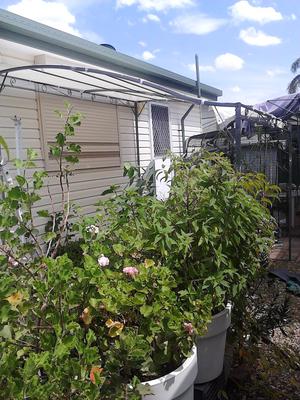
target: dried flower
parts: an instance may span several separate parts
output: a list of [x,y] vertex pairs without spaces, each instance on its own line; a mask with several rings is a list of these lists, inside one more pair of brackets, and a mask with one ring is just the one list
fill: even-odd
[[194,328],[192,324],[193,323],[190,323],[184,322],[184,330],[190,335],[192,335],[194,332]]
[[124,324],[118,321],[113,321],[110,319],[106,321],[105,325],[109,328],[109,333],[107,334],[111,337],[114,337],[119,336],[122,331],[124,327]]
[[13,306],[16,307],[22,303],[24,297],[22,293],[18,292],[15,292],[10,296],[5,299]]
[[101,374],[103,370],[104,369],[99,366],[92,366],[90,373],[90,379],[93,384],[96,384],[96,380],[95,375],[99,377],[100,373]]
[[102,254],[101,255],[98,259],[98,262],[101,267],[104,267],[109,265],[109,259]]
[[88,307],[84,309],[81,315],[81,319],[82,319],[85,325],[89,325],[91,323],[92,319],[91,313],[89,308]]
[[99,233],[99,227],[98,227],[94,225],[91,225],[87,227],[86,230],[88,232],[92,234],[96,234],[95,235]]
[[135,277],[139,272],[137,268],[133,267],[127,267],[123,268],[123,273],[131,277]]

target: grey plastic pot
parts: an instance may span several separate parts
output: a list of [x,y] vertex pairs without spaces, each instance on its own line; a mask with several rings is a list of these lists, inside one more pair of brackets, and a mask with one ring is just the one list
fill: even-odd
[[229,328],[231,321],[231,315],[232,305],[228,304],[224,310],[212,317],[212,321],[209,324],[207,333],[203,336],[198,337],[197,342],[198,366],[198,372],[195,383],[199,384],[211,381],[218,377],[222,373],[224,360],[227,329]]
[[174,371],[160,378],[146,382],[143,382],[144,385],[149,385],[150,387],[151,394],[143,396],[143,400],[194,400],[194,382],[198,371],[197,364],[197,348],[194,346],[190,357],[179,367]]

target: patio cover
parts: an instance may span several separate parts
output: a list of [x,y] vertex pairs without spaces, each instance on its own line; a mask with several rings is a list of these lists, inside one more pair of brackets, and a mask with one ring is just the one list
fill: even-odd
[[134,102],[161,101],[174,101],[191,102],[195,104],[202,104],[201,100],[194,96],[185,94],[162,85],[137,77],[124,74],[110,70],[97,68],[77,66],[59,65],[38,65],[34,64],[0,70],[0,93],[5,91],[5,87],[12,87],[27,90],[70,97],[76,97],[84,100],[99,101],[109,101],[118,104],[131,106]]
[[284,96],[279,97],[274,99],[268,100],[265,102],[255,105],[254,108],[260,111],[271,114],[285,121],[291,120],[289,122],[296,121],[295,116],[299,115],[300,111],[300,93],[295,93],[297,94],[292,94]]

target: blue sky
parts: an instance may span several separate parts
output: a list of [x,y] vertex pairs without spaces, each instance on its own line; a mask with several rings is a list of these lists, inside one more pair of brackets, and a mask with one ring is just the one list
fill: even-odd
[[200,63],[200,74],[202,82],[222,89],[224,94],[222,101],[241,101],[252,104],[285,94],[287,85],[293,76],[289,69],[293,60],[300,56],[300,51],[298,47],[300,36],[300,0],[243,0],[239,1],[229,0],[52,0],[0,0],[0,7],[99,43],[111,43],[121,52],[190,77],[195,77],[194,54],[198,52]]

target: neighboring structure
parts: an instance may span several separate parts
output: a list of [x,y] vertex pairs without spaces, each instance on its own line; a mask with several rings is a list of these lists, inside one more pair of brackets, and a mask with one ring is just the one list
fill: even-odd
[[[96,211],[94,205],[102,191],[112,184],[121,184],[125,182],[122,173],[122,163],[127,162],[138,163],[145,168],[151,160],[161,158],[167,149],[180,154],[183,149],[181,119],[190,107],[188,97],[197,99],[198,88],[193,80],[82,39],[0,9],[0,134],[7,139],[13,157],[22,155],[22,150],[30,147],[36,150],[39,155],[37,163],[39,168],[44,168],[55,175],[55,165],[49,157],[48,147],[60,127],[60,122],[53,111],[57,109],[63,109],[64,101],[68,100],[76,109],[86,116],[75,139],[83,146],[79,169],[72,178],[72,199],[82,207],[82,211],[86,214]],[[214,112],[208,106],[196,105],[185,118],[184,133],[186,137],[203,131],[204,122],[210,126],[215,124]],[[202,98],[216,101],[222,92],[215,88],[200,84]],[[45,191],[40,207],[49,204],[49,196]],[[3,70],[16,67],[25,67],[19,70],[15,69],[3,74]],[[56,186],[52,185],[51,190],[55,202]]]

